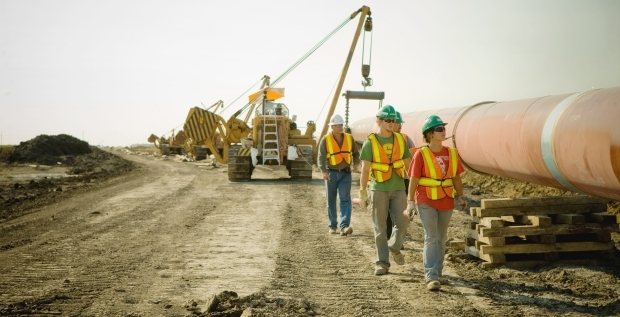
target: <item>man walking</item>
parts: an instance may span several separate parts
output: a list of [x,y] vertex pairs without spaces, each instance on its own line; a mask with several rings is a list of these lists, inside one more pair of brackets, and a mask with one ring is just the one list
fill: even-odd
[[[336,114],[330,120],[329,124],[331,131],[320,140],[318,158],[318,166],[320,169],[326,185],[326,195],[329,233],[334,234],[339,233],[344,236],[351,234],[354,231],[350,225],[352,205],[350,192],[352,180],[351,173],[352,169],[357,173],[357,166],[360,162],[358,153],[352,136],[348,133],[344,133],[344,120],[340,115]],[[338,195],[340,203],[340,229],[338,230],[336,199]]]
[[[405,263],[404,255],[400,252],[410,219],[401,212],[407,208],[404,179],[406,173],[405,169],[409,164],[411,155],[408,150],[406,143],[402,135],[398,133],[393,133],[394,123],[397,118],[396,111],[390,104],[381,108],[376,117],[376,123],[379,128],[379,132],[370,134],[363,144],[360,158],[362,162],[362,169],[360,177],[360,204],[364,209],[372,202],[372,209],[377,257],[374,275],[382,275],[387,274],[390,266],[389,253],[397,264],[401,265]],[[395,227],[388,245],[387,227],[386,223],[389,216],[394,221]],[[366,189],[369,183],[370,195]]]

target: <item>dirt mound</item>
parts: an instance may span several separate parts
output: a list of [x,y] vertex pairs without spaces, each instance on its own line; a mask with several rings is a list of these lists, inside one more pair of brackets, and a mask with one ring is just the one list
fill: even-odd
[[[33,208],[39,207],[71,196],[73,192],[87,190],[111,178],[127,174],[136,168],[134,163],[65,134],[55,136],[41,135],[29,141],[21,142],[19,146],[0,148],[0,172],[8,175],[0,180],[0,222],[23,215]],[[50,176],[38,177],[40,173],[46,174],[50,167],[65,167],[66,177]],[[28,175],[32,175],[31,179],[17,178],[9,172],[14,169],[26,169]],[[37,169],[30,168],[28,164],[37,165]]]
[[54,165],[60,163],[67,165],[72,165],[73,161],[73,156],[87,154],[92,152],[90,145],[86,142],[65,134],[61,134],[56,136],[44,135],[40,135],[31,140],[23,142],[0,156],[0,160],[9,163],[21,163],[49,165]]
[[225,317],[254,316],[258,317],[293,316],[313,316],[317,307],[313,304],[306,300],[300,299],[294,299],[272,298],[267,296],[261,292],[240,298],[235,291],[224,291],[216,295],[210,297],[205,303],[201,303],[191,300],[185,304],[185,308],[196,316],[209,317]]

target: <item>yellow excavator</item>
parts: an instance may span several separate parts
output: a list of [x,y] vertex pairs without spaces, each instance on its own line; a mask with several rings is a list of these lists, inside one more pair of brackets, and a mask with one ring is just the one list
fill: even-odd
[[147,140],[160,150],[161,155],[176,154],[183,154],[184,148],[184,143],[186,139],[185,134],[183,130],[177,131],[176,136],[173,129],[171,135],[168,139],[164,136],[159,137],[152,133]]
[[[248,96],[249,102],[235,113],[226,121],[215,111],[224,104],[217,103],[206,109],[195,107],[190,109],[183,127],[186,137],[183,148],[191,155],[196,155],[196,148],[206,148],[220,164],[228,164],[228,177],[230,181],[249,181],[256,165],[285,165],[292,180],[308,180],[312,179],[312,165],[316,163],[317,151],[317,141],[313,135],[316,130],[316,123],[308,120],[304,134],[298,129],[295,115],[291,115],[289,108],[278,100],[284,96],[284,88],[274,87],[288,74],[349,21],[359,15],[359,22],[326,118],[321,136],[326,133],[329,119],[333,114],[361,31],[372,32],[371,12],[369,7],[364,6],[354,12],[331,33],[273,82],[266,75],[262,79],[262,85],[258,91]],[[362,75],[368,83],[369,65],[362,65]],[[245,113],[245,118],[241,118]]]

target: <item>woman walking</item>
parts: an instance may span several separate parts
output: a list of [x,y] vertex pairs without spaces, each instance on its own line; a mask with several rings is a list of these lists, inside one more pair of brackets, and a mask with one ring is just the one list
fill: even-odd
[[448,226],[455,206],[455,199],[458,199],[460,206],[464,209],[468,203],[463,195],[463,187],[460,174],[465,170],[458,158],[458,153],[455,148],[445,147],[442,143],[446,138],[445,124],[439,116],[431,115],[425,121],[422,128],[423,138],[427,145],[423,146],[416,151],[413,157],[413,161],[408,172],[410,179],[408,194],[408,206],[405,213],[411,216],[417,210],[424,229],[423,264],[427,290],[437,291],[442,287],[439,279],[442,275],[444,257],[446,246]]

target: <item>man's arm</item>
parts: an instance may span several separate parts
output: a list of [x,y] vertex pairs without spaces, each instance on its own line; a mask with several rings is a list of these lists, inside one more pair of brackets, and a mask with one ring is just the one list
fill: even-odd
[[412,177],[410,179],[408,190],[408,195],[407,200],[410,201],[415,201],[415,195],[419,182],[420,178]]
[[360,164],[360,159],[359,150],[357,145],[355,141],[352,136],[351,141],[352,139],[352,156],[353,160],[352,160],[354,172],[355,171],[357,172],[359,164]]
[[362,190],[366,190],[369,179],[370,167],[371,162],[363,160],[362,161],[362,168],[360,178],[360,189]]
[[319,142],[318,151],[317,165],[323,174],[328,172],[327,168],[326,153],[325,145],[326,139],[324,136]]

